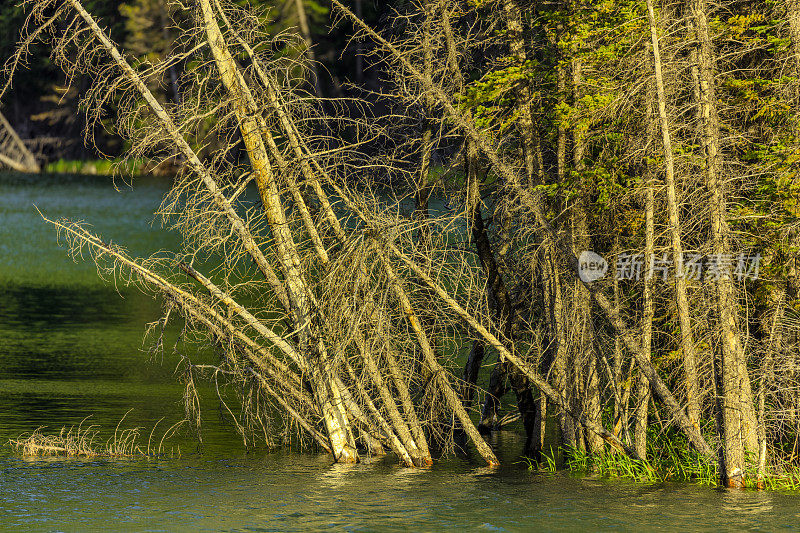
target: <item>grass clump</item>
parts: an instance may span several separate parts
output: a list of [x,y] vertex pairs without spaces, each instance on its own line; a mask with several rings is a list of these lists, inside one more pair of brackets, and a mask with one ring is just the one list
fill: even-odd
[[583,450],[571,448],[564,451],[566,469],[577,474],[591,474],[606,477],[628,479],[639,482],[663,482],[670,481],[689,482],[705,485],[718,485],[719,477],[717,464],[708,460],[693,450],[681,449],[671,446],[658,455],[647,455],[653,459],[645,460],[636,459],[619,452],[609,452],[602,455],[594,456]]
[[563,447],[543,453],[538,463],[530,462],[530,468],[553,473],[560,467],[576,475],[590,475],[613,478],[619,478],[651,483],[668,481],[689,482],[704,485],[719,485],[719,475],[717,463],[703,456],[688,445],[679,434],[653,433],[648,439],[647,460],[636,459],[614,450],[598,455],[593,455],[584,450],[573,447]]
[[[173,426],[164,433],[157,446],[153,444],[152,440],[157,424],[150,433],[146,446],[140,446],[141,428],[120,429],[120,422],[114,432],[113,436],[104,441],[99,438],[99,426],[94,424],[84,427],[85,418],[78,426],[64,427],[56,434],[45,434],[43,426],[30,433],[25,433],[10,441],[11,446],[25,458],[51,457],[94,458],[100,457],[123,458],[163,456],[163,442],[172,435],[180,423]],[[175,455],[175,450],[170,449],[171,455]],[[176,453],[181,454],[179,448]]]
[[[538,462],[527,460],[529,469],[552,473],[562,469],[579,476],[585,475],[632,480],[636,482],[654,483],[667,482],[686,482],[709,486],[718,486],[720,478],[717,462],[707,459],[683,442],[678,434],[653,433],[648,440],[647,460],[639,460],[613,450],[602,455],[593,455],[584,450],[572,447],[550,448],[549,452],[543,452]],[[762,473],[758,473],[756,457],[749,457],[748,466],[744,479],[745,489],[785,491],[800,491],[800,470],[788,463],[767,465]]]

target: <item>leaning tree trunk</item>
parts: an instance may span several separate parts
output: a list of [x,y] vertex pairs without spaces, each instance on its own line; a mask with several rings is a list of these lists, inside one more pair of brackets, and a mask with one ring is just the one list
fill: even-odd
[[[677,201],[674,166],[674,159],[671,142],[671,136],[666,108],[666,100],[658,34],[658,26],[653,7],[652,0],[647,0],[648,17],[649,21],[657,98],[658,113],[662,137],[665,167],[665,179],[669,225],[675,272],[675,294],[681,334],[681,347],[683,352],[684,374],[686,392],[687,414],[691,422],[697,425],[700,417],[699,386],[696,351],[693,338],[684,264],[680,217],[679,216],[680,206]],[[645,255],[649,260],[653,255]],[[647,276],[653,276],[652,270]]]
[[318,323],[309,296],[310,292],[303,275],[299,253],[287,222],[277,185],[269,159],[267,148],[258,119],[259,110],[252,95],[228,49],[209,0],[200,0],[207,39],[224,85],[232,98],[241,133],[252,165],[266,217],[276,245],[276,253],[284,278],[287,295],[291,306],[294,325],[304,351],[311,354],[312,375],[318,400],[335,459],[340,462],[356,462],[358,458],[348,415],[342,405],[341,392],[333,377],[333,369],[327,350],[317,329]]

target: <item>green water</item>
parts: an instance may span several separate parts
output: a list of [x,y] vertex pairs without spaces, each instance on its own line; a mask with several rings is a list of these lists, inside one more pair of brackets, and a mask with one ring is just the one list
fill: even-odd
[[[180,458],[136,460],[22,460],[7,446],[0,447],[0,531],[136,531],[467,530],[527,531],[642,530],[796,529],[800,523],[800,495],[730,491],[679,484],[645,484],[529,473],[519,459],[520,438],[512,432],[501,432],[494,442],[504,466],[492,471],[464,456],[441,461],[430,470],[412,470],[382,461],[351,466],[333,465],[325,455],[246,450],[210,400],[205,410],[202,451],[190,434],[180,434],[167,445],[181,449]],[[167,185],[159,181],[137,180],[134,189],[115,191],[109,179],[90,177],[0,175],[0,443],[43,425],[54,430],[66,425],[96,423],[105,437],[130,409],[122,425],[150,429],[162,418],[159,429],[180,420],[182,390],[174,378],[175,357],[150,357],[143,343],[144,324],[158,319],[160,303],[152,298],[99,280],[92,263],[72,262],[57,244],[54,230],[42,221],[32,204],[50,217],[66,216],[91,222],[103,237],[125,245],[135,255],[173,248],[178,240],[151,221]]]

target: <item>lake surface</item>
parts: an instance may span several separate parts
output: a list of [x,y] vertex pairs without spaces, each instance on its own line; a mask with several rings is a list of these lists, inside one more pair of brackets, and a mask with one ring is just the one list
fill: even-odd
[[124,416],[121,428],[143,427],[145,445],[148,432],[158,423],[154,437],[182,418],[182,389],[173,375],[176,358],[148,356],[143,341],[144,325],[159,318],[160,303],[151,297],[98,280],[93,263],[72,262],[57,244],[55,230],[43,222],[33,205],[51,218],[65,216],[91,223],[104,238],[124,245],[135,255],[176,247],[177,238],[154,224],[152,215],[167,187],[163,181],[142,179],[116,192],[109,178],[70,176],[24,176],[0,173],[0,531],[301,531],[310,530],[391,531],[488,530],[492,531],[673,530],[771,530],[800,528],[800,494],[731,491],[681,484],[647,484],[531,473],[517,455],[522,447],[518,434],[501,432],[494,442],[504,466],[492,470],[461,456],[441,461],[429,470],[412,470],[383,461],[350,466],[332,465],[327,456],[245,448],[211,400],[206,401],[202,448],[187,431],[167,441],[166,446],[181,454],[172,458],[125,460],[20,459],[5,442],[44,425],[51,431],[80,423],[100,425],[101,439],[107,438]]

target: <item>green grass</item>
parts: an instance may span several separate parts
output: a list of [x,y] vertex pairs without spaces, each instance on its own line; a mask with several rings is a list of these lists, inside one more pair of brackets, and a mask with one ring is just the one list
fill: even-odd
[[538,464],[531,463],[529,468],[547,472],[554,472],[559,466],[576,475],[591,475],[612,478],[618,478],[650,483],[670,481],[689,482],[704,485],[717,485],[719,481],[718,466],[695,451],[679,435],[652,432],[648,437],[647,460],[638,460],[616,451],[610,451],[598,456],[590,454],[587,451],[575,448],[562,448],[544,453]]
[[[674,435],[654,434],[648,441],[647,461],[634,459],[622,453],[612,451],[596,457],[583,450],[572,448],[552,449],[543,453],[538,463],[526,458],[528,468],[539,472],[554,473],[562,469],[579,476],[587,475],[630,480],[643,483],[684,482],[717,487],[720,483],[718,464],[714,461],[709,461],[691,448],[679,437]],[[800,491],[800,470],[790,466],[767,468],[763,476],[759,478],[755,458],[751,456],[745,478],[745,488],[778,491]]]
[[145,165],[145,161],[141,160],[125,161],[119,159],[107,160],[103,159],[93,160],[67,160],[61,159],[57,161],[49,162],[44,168],[44,172],[50,173],[71,174],[110,175],[119,174],[127,176],[135,176],[140,174]]
[[[671,481],[688,482],[704,485],[717,485],[719,477],[716,463],[710,463],[697,454],[690,451],[675,452],[676,448],[672,448],[666,455],[662,455],[653,460],[638,460],[618,452],[610,452],[597,456],[592,455],[584,450],[569,448],[560,450],[564,460],[564,468],[575,475],[591,475],[610,478],[617,478],[650,483]],[[551,449],[550,453],[544,453],[538,465],[531,462],[530,468],[548,472],[557,471],[558,453]]]

